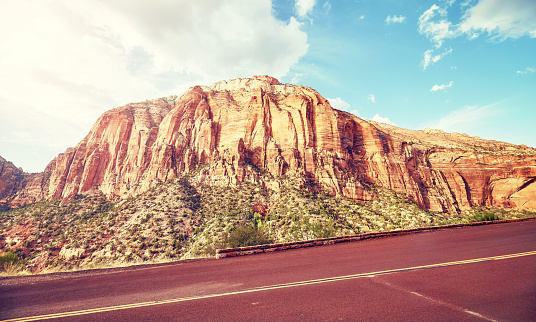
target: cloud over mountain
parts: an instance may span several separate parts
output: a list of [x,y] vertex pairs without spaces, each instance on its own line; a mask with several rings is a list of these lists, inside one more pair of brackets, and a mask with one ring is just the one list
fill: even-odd
[[[253,1],[243,0],[226,2],[217,0],[199,1],[148,1],[134,0],[102,1],[68,1],[53,0],[44,2],[24,1],[3,2],[0,6],[0,71],[0,99],[1,127],[7,139],[0,139],[4,151],[18,149],[9,142],[20,129],[17,120],[26,119],[24,141],[58,153],[65,147],[73,145],[83,134],[79,129],[88,127],[105,108],[150,98],[179,94],[193,84],[206,84],[219,80],[264,73],[281,78],[308,50],[308,40],[301,23],[294,18],[284,21],[278,20],[272,11],[272,4],[270,0]],[[20,98],[29,95],[39,98],[39,105]]]

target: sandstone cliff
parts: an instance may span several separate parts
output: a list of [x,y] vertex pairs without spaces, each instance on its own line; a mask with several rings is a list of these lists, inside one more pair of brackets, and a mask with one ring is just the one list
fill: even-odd
[[[50,163],[44,173],[14,181],[0,174],[0,197],[6,203],[15,206],[44,199],[67,199],[91,190],[101,190],[110,199],[128,196],[202,166],[199,175],[200,180],[210,185],[227,185],[245,181],[262,182],[263,174],[275,177],[299,173],[308,182],[322,186],[333,193],[357,200],[370,200],[374,195],[368,187],[374,184],[402,192],[425,209],[448,212],[475,206],[492,206],[536,210],[536,150],[501,142],[472,138],[462,134],[449,134],[438,130],[410,131],[361,119],[351,114],[333,109],[327,100],[314,90],[308,87],[280,84],[278,80],[266,75],[251,78],[219,82],[209,87],[197,85],[180,97],[172,97],[128,105],[108,111],[101,116],[88,134],[76,147],[66,150]],[[9,169],[16,178],[25,175]]]
[[22,170],[18,168],[12,163],[0,157],[0,200],[4,200],[4,202],[0,202],[0,206],[5,205],[6,203],[5,198],[15,193],[19,190],[25,185],[27,180],[27,176]]

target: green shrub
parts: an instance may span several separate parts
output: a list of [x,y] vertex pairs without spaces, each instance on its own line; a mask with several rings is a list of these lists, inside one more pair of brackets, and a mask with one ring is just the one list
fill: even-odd
[[492,221],[500,219],[498,217],[498,216],[492,213],[486,213],[482,214],[476,214],[474,217],[475,220],[478,221]]
[[10,252],[2,256],[0,256],[0,271],[3,271],[10,267],[14,265],[22,265],[22,261],[19,260],[17,255],[13,253]]
[[18,256],[15,254],[10,252],[2,256],[0,256],[0,263],[15,262],[19,261],[18,260]]
[[332,222],[329,222],[324,224],[321,222],[317,222],[311,226],[311,229],[315,238],[328,238],[336,236],[335,229]]
[[272,243],[274,241],[266,235],[263,230],[255,227],[249,226],[239,226],[229,234],[227,241],[228,246],[232,248],[252,246]]

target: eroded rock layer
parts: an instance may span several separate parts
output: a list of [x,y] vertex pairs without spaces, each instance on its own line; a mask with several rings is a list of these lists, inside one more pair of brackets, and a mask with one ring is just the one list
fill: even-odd
[[[0,197],[3,203],[15,206],[43,199],[68,199],[93,189],[102,191],[111,199],[129,196],[194,169],[199,169],[199,180],[212,185],[226,185],[246,181],[263,181],[262,173],[269,176],[300,175],[308,181],[328,189],[331,193],[358,200],[369,200],[374,197],[370,186],[376,184],[406,194],[423,208],[435,211],[454,211],[475,206],[493,206],[536,210],[536,149],[434,130],[412,131],[364,120],[345,112],[333,109],[327,100],[312,88],[283,84],[268,75],[250,78],[219,82],[209,87],[195,86],[182,96],[128,105],[108,111],[101,116],[88,134],[76,147],[68,149],[53,160],[44,172],[10,184],[6,174],[0,174]],[[271,188],[277,188],[276,180],[271,180]],[[7,169],[21,178],[23,174]]]

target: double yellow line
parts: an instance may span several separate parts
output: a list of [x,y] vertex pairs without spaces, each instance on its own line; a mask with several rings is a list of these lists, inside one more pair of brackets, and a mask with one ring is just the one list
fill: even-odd
[[165,300],[136,303],[83,310],[59,313],[35,316],[18,318],[0,321],[1,322],[15,321],[19,322],[26,321],[33,321],[66,317],[72,317],[82,315],[137,308],[189,301],[203,299],[227,296],[232,295],[249,293],[307,285],[316,284],[367,277],[371,277],[386,274],[418,270],[451,266],[514,258],[527,256],[536,255],[536,251],[525,252],[498,256],[487,257],[465,260],[418,266],[372,272],[327,278],[280,284],[222,293],[204,295],[180,298]]

